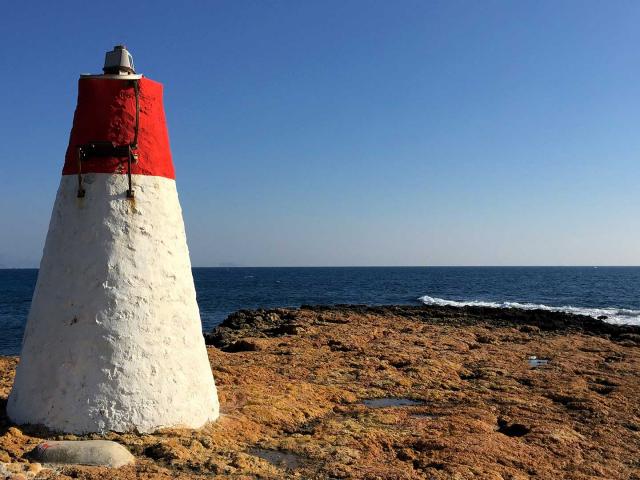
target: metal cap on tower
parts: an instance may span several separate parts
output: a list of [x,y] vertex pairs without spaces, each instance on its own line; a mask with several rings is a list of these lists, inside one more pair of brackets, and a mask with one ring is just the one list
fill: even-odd
[[135,74],[135,70],[132,56],[127,50],[125,45],[116,45],[112,51],[106,52],[105,57],[105,61],[103,71],[106,74],[114,74],[118,75]]

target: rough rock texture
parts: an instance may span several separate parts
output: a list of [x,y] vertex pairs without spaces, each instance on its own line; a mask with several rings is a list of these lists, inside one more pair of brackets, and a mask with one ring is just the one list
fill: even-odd
[[[471,308],[342,306],[244,312],[235,313],[208,337],[211,364],[218,382],[223,414],[219,421],[198,431],[169,429],[152,435],[108,434],[104,438],[121,442],[136,456],[136,465],[113,470],[96,467],[69,467],[40,471],[38,478],[130,479],[208,478],[249,479],[253,478],[348,479],[529,479],[640,479],[640,329],[628,327],[623,328],[564,314]],[[75,439],[35,430],[20,430],[10,426],[0,410],[0,462],[26,462],[29,451],[43,439]],[[0,357],[0,397],[7,395],[16,359]],[[530,363],[532,355],[549,363],[536,367]]]
[[100,432],[107,430],[148,432],[160,427],[175,426],[199,427],[218,416],[218,402],[204,344],[181,211],[175,181],[164,177],[133,175],[136,199],[126,199],[127,176],[114,174],[89,173],[85,177],[86,197],[77,199],[77,178],[63,175],[56,198],[24,337],[20,364],[7,408],[10,418],[19,424],[42,424],[52,429],[72,433]]

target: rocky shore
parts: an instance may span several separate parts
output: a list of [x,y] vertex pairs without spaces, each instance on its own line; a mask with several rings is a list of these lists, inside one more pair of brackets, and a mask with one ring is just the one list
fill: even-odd
[[82,466],[43,467],[30,461],[29,452],[43,439],[72,440],[80,437],[53,434],[37,428],[12,426],[3,412],[18,358],[0,356],[0,474],[17,478],[148,479],[198,478],[401,479],[531,479],[640,479],[640,329],[562,313],[466,307],[389,306],[376,307],[346,306],[239,311],[206,336],[210,361],[218,387],[223,414],[219,421],[198,431],[172,429],[148,435],[110,433],[81,438],[104,438],[122,443],[136,456],[136,464],[115,470]]

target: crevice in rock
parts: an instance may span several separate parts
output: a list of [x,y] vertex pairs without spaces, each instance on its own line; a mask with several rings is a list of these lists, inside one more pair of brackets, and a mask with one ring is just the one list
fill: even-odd
[[498,432],[510,437],[520,437],[524,436],[529,433],[531,429],[523,424],[517,423],[510,423],[504,419],[500,418],[497,420],[498,426]]

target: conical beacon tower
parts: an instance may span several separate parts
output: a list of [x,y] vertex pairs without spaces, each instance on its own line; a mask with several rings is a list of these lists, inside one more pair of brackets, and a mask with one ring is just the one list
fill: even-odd
[[76,433],[115,431],[152,431],[162,427],[180,426],[197,428],[218,417],[218,399],[203,338],[164,114],[161,84],[135,74],[132,58],[124,46],[107,53],[103,75],[80,76],[78,102],[59,189],[56,198],[22,346],[22,352],[7,409],[10,420],[20,424],[40,424],[57,431]]

